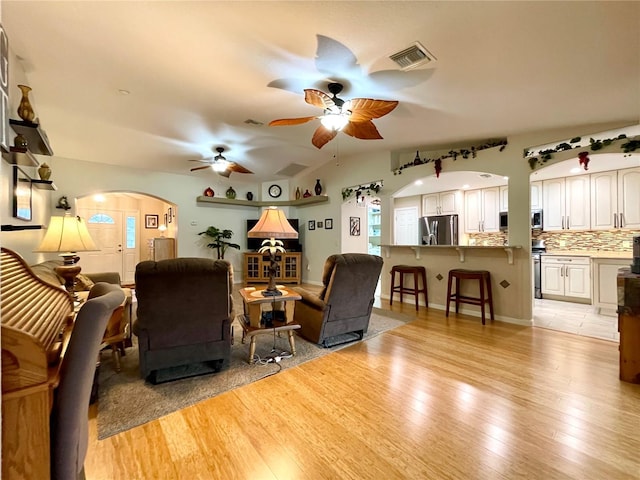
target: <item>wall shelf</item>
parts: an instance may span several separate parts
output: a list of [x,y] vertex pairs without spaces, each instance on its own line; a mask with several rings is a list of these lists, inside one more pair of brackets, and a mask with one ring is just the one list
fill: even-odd
[[49,190],[53,191],[57,190],[57,188],[53,182],[54,181],[48,180],[42,180],[32,179],[31,182],[32,186],[42,190]]
[[202,204],[215,204],[241,206],[249,207],[288,206],[293,206],[300,207],[328,202],[329,198],[328,196],[321,195],[319,196],[313,196],[296,200],[282,201],[254,201],[235,199],[229,199],[222,197],[216,197],[198,196],[196,199],[197,203]]
[[9,123],[15,132],[23,135],[27,140],[28,148],[32,153],[37,154],[52,156],[53,152],[49,144],[47,136],[37,123],[23,121],[21,120],[9,119]]
[[3,153],[3,158],[10,164],[24,166],[35,167],[39,166],[39,162],[31,152],[26,148],[22,148],[11,146],[10,148],[10,152],[6,153]]

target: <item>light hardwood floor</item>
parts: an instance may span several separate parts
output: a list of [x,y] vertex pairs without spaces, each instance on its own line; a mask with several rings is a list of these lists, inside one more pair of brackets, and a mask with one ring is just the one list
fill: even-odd
[[[219,396],[99,442],[94,418],[90,424],[90,445],[85,467],[88,480],[107,479],[453,479],[640,479],[640,386],[619,382],[617,343],[548,330],[495,322],[482,326],[477,318],[461,316],[445,318],[443,311],[421,308],[416,320],[389,332]],[[414,306],[397,302],[390,309],[416,317]],[[388,302],[382,301],[381,307],[389,309]]]

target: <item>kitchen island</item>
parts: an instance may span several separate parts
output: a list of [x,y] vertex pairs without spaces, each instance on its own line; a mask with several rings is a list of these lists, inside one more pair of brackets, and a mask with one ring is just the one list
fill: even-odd
[[[384,264],[381,279],[382,298],[388,299],[391,281],[390,272],[393,265],[418,265],[426,268],[429,300],[429,308],[446,309],[446,300],[448,272],[452,269],[488,270],[491,275],[494,308],[496,320],[525,325],[532,325],[532,275],[530,250],[521,246],[411,245],[381,245]],[[459,312],[480,317],[479,307],[471,305],[461,305]],[[470,285],[463,285],[462,293],[477,296],[477,284],[472,281]]]

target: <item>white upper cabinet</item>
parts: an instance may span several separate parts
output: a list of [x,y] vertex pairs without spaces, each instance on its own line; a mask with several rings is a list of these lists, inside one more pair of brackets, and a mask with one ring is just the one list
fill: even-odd
[[468,233],[491,232],[499,232],[499,224],[500,191],[499,187],[465,191],[465,231]]
[[629,229],[636,229],[640,228],[640,168],[631,168],[618,171],[618,214],[619,220],[618,227]]
[[508,210],[508,186],[500,186],[499,188],[500,202],[500,206],[499,211],[502,212],[507,212]]
[[423,216],[439,215],[458,214],[460,201],[458,197],[460,195],[459,191],[445,191],[447,192],[442,192],[423,195],[422,199],[423,203]]
[[530,191],[531,197],[530,201],[531,205],[531,210],[538,210],[543,208],[542,195],[542,181],[537,181],[535,182],[531,182],[530,187]]
[[635,229],[640,228],[640,167],[615,171],[604,172],[591,175],[591,228],[595,230],[607,230],[620,228]]
[[542,182],[543,188],[543,205],[544,219],[543,230],[547,231],[566,230],[585,230],[590,228],[590,188],[589,175],[581,175],[579,176],[546,180]]

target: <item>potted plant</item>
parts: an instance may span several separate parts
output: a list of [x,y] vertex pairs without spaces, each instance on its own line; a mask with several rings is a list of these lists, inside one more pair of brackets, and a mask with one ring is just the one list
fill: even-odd
[[226,241],[232,238],[233,232],[228,229],[219,229],[213,226],[209,226],[206,231],[200,233],[197,235],[203,235],[212,241],[206,245],[209,248],[216,249],[218,259],[224,259],[225,252],[230,247],[240,250],[240,245]]

